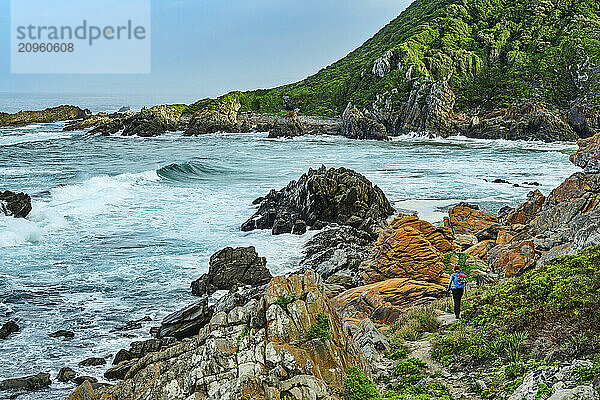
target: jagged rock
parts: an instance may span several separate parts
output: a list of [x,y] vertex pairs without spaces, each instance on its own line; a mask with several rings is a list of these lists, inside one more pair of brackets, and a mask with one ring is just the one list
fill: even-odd
[[501,221],[506,224],[526,224],[533,220],[538,212],[541,210],[546,198],[539,190],[531,191],[527,196],[527,202],[521,205],[507,214],[505,218]]
[[587,139],[580,139],[578,142],[579,149],[575,154],[571,155],[570,160],[573,164],[583,169],[585,173],[600,173],[600,133]]
[[130,370],[132,366],[136,364],[138,360],[136,357],[135,359],[127,360],[121,362],[109,369],[104,373],[104,377],[109,380],[122,380]]
[[17,193],[9,191],[0,192],[0,210],[7,216],[12,216],[16,218],[25,218],[30,213],[32,209],[31,198],[28,194],[24,193]]
[[133,136],[148,137],[157,136],[169,131],[177,131],[180,127],[181,111],[176,107],[164,105],[148,108],[143,108],[140,112],[125,120],[123,124],[123,136]]
[[535,265],[536,259],[536,251],[535,244],[531,241],[523,241],[523,242],[504,245],[499,245],[490,250],[488,254],[488,263],[493,271],[507,277],[518,275]]
[[141,358],[149,353],[158,351],[164,347],[172,344],[177,340],[173,337],[165,337],[161,339],[154,338],[141,341],[135,341],[130,344],[129,350],[123,349],[119,350],[113,359],[112,364],[117,365],[124,361],[128,361],[134,359]]
[[453,250],[452,237],[446,232],[415,216],[401,215],[391,222],[387,228],[381,231],[375,245],[375,256],[362,269],[362,282],[367,283],[378,282],[390,278],[401,277],[419,280],[435,281],[439,279],[445,268],[443,260],[443,253]]
[[[304,269],[311,269],[317,272],[329,283],[355,286],[359,283],[358,278],[360,264],[370,256],[372,250],[373,238],[370,234],[350,226],[344,225],[325,229],[314,236],[306,243],[303,250],[304,256],[299,266]],[[342,280],[330,280],[336,276],[340,277],[345,276]]]
[[444,217],[444,227],[451,229],[454,234],[466,234],[475,235],[493,225],[498,223],[498,219],[497,215],[493,213],[480,211],[478,207],[468,204],[462,203],[449,209],[449,217]]
[[56,379],[61,382],[68,382],[72,380],[76,377],[76,375],[75,371],[68,367],[64,367],[60,369]]
[[258,211],[241,226],[242,231],[250,231],[256,229],[272,229],[272,234],[291,233],[295,223],[299,219],[305,222],[307,226],[312,227],[319,223],[336,223],[342,225],[352,224],[356,228],[372,233],[380,222],[393,212],[391,205],[379,187],[373,184],[362,175],[351,170],[343,168],[333,168],[327,169],[323,166],[317,170],[311,169],[296,181],[292,181],[284,188],[278,191],[273,190],[266,196],[256,201],[260,204]]
[[484,240],[466,249],[464,252],[469,255],[483,260],[487,259],[487,255],[490,249],[492,249],[496,244],[495,240]]
[[123,113],[127,112],[131,110],[130,106],[123,106],[116,112],[119,113]]
[[71,121],[63,127],[63,131],[86,130],[96,128],[100,126],[105,125],[116,119],[120,116],[121,117],[125,116],[121,114],[111,114],[100,112],[92,115],[85,115],[82,119],[76,120]]
[[398,53],[393,50],[388,50],[384,55],[374,61],[374,64],[372,69],[372,73],[377,76],[381,78],[385,77],[386,74],[392,71],[392,69],[398,69]]
[[[230,311],[216,313],[196,338],[184,340],[179,344],[146,356],[135,363],[129,370],[120,384],[112,387],[94,388],[89,385],[81,386],[70,396],[71,400],[103,396],[131,400],[141,397],[159,400],[199,398],[208,400],[275,399],[291,394],[297,400],[340,400],[342,396],[345,371],[349,366],[357,366],[370,376],[368,363],[324,294],[324,284],[316,273],[308,271],[302,275],[273,278],[262,296]],[[308,333],[317,320],[325,321],[328,337],[310,338]],[[279,297],[296,295],[297,299],[284,307],[276,303]]]
[[65,121],[83,118],[89,113],[89,110],[84,110],[78,107],[69,105],[60,105],[62,106],[47,108],[40,111],[21,111],[11,114],[0,112],[0,126],[21,126],[36,123],[49,123],[61,121]]
[[14,333],[19,332],[20,328],[16,322],[11,320],[7,322],[3,324],[3,325],[0,329],[0,339],[6,339],[10,334]]
[[577,103],[570,108],[567,114],[567,122],[580,138],[587,138],[599,133],[600,133],[600,106],[589,106],[581,103]]
[[75,336],[74,332],[66,330],[59,330],[49,334],[50,337],[59,338],[57,337],[72,338]]
[[77,377],[73,378],[73,382],[78,385],[82,385],[86,381],[92,384],[94,384],[98,382],[97,378],[83,375],[84,376],[75,376]]
[[449,77],[433,83],[426,83],[414,82],[408,101],[404,103],[394,124],[396,133],[407,133],[414,132],[422,134],[427,133],[434,136],[439,136],[446,137],[455,133],[453,127],[452,119],[453,109],[456,99],[454,92],[450,86]]
[[366,318],[361,320],[357,327],[356,331],[353,333],[355,341],[371,365],[374,373],[376,368],[375,362],[378,362],[391,351],[391,347],[385,335],[384,335],[378,330],[370,319]]
[[191,286],[193,295],[200,296],[204,294],[211,294],[218,290],[229,290],[238,286],[251,285],[253,286],[263,284],[269,281],[273,277],[266,266],[267,262],[266,258],[259,256],[254,247],[241,247],[235,248],[227,247],[217,252],[211,256],[209,263],[209,271],[196,281],[192,282]]
[[350,103],[349,103],[342,116],[341,134],[346,137],[352,139],[366,139],[387,140],[387,132],[385,126],[377,121],[376,119],[369,116],[360,111]]
[[217,99],[212,106],[208,106],[194,114],[191,119],[184,133],[186,136],[194,135],[207,134],[221,132],[237,132],[246,130],[241,130],[237,127],[238,117],[238,113],[241,107],[241,104],[236,96],[231,96]]
[[50,374],[46,373],[38,373],[40,374],[29,376],[16,378],[6,379],[0,382],[0,390],[22,390],[31,391],[38,390],[51,385]]
[[[525,376],[522,383],[507,400],[534,400],[538,398],[541,387],[556,389],[549,398],[553,400],[564,399],[578,399],[597,400],[600,398],[592,387],[583,385],[579,387],[576,383],[578,380],[577,372],[580,368],[593,366],[591,361],[576,360],[571,363],[556,366],[531,372]],[[570,382],[571,388],[564,387]]]
[[106,360],[104,358],[96,357],[91,357],[79,362],[79,364],[77,365],[84,366],[99,366],[104,365],[106,364]]
[[392,323],[411,306],[436,299],[445,295],[448,278],[441,277],[438,282],[429,282],[405,278],[395,278],[351,289],[332,299],[332,303],[340,315],[345,318],[369,318],[374,321],[385,323]]
[[110,332],[125,331],[140,329],[143,327],[143,322],[148,322],[152,321],[151,317],[147,316],[145,316],[141,318],[136,320],[127,321],[124,325],[114,329]]
[[283,119],[278,120],[270,131],[268,137],[271,138],[284,137],[291,138],[304,135],[305,133],[305,129],[303,125],[300,121],[296,112],[292,111]]
[[196,335],[201,328],[211,319],[214,310],[214,306],[209,306],[207,297],[205,296],[197,303],[191,305],[181,310],[175,312],[165,317],[157,334],[158,338],[173,337],[179,339]]

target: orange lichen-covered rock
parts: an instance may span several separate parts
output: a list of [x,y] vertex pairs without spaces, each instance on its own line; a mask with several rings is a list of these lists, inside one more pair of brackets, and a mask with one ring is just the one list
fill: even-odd
[[[119,385],[100,389],[84,383],[71,396],[72,400],[88,398],[112,398],[122,400],[150,399],[155,400],[199,399],[208,400],[232,400],[279,399],[285,394],[299,400],[324,399],[341,400],[344,387],[345,372],[349,367],[357,366],[370,376],[371,370],[363,353],[348,332],[342,321],[325,295],[324,285],[319,275],[310,270],[303,274],[272,279],[263,295],[248,301],[243,305],[217,302],[216,311],[211,320],[195,338],[186,339],[160,351],[148,354],[136,362]],[[322,333],[316,338],[308,333],[318,323]]]
[[579,149],[576,153],[570,156],[570,161],[575,165],[584,169],[584,172],[589,173],[600,173],[600,133],[586,139],[580,139],[578,142]]
[[507,230],[502,229],[498,231],[498,235],[496,240],[496,244],[499,245],[504,245],[510,243],[514,237],[514,234]]
[[490,266],[494,272],[501,274],[507,277],[514,276],[523,272],[534,265],[536,260],[536,255],[535,246],[533,242],[529,240],[510,245],[498,246],[494,247],[488,254],[488,261]]
[[485,260],[490,249],[496,245],[495,241],[491,240],[484,240],[472,246],[465,250],[465,253],[471,256],[476,257],[482,260]]
[[528,200],[512,211],[506,216],[504,220],[505,224],[526,224],[533,220],[537,214],[542,208],[546,199],[538,189],[528,194]]
[[391,222],[388,228],[381,231],[375,245],[375,256],[363,268],[363,280],[366,284],[399,277],[431,281],[438,280],[444,270],[442,254],[455,248],[450,239],[443,230],[434,227],[430,223],[421,220],[414,216],[400,215]]
[[370,318],[375,321],[386,323],[393,323],[401,313],[411,306],[420,302],[440,297],[444,295],[449,278],[445,277],[436,282],[429,282],[404,278],[394,278],[348,290],[332,300],[332,303],[343,318]]
[[449,210],[449,216],[444,218],[444,226],[451,229],[454,234],[466,234],[473,235],[493,225],[498,223],[498,217],[496,214],[479,210],[478,206],[462,203]]

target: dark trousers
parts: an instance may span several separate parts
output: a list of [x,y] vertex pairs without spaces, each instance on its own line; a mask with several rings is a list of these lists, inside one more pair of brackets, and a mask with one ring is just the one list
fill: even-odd
[[458,319],[460,315],[461,301],[462,298],[464,293],[464,289],[452,289],[452,294],[454,302],[454,313],[457,319]]

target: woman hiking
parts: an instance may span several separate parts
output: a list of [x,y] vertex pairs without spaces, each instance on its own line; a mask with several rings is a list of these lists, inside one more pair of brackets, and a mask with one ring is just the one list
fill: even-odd
[[460,316],[461,300],[463,296],[466,284],[467,283],[466,276],[460,269],[458,265],[454,267],[454,272],[451,276],[450,281],[448,287],[448,291],[452,291],[452,293],[454,304],[454,313],[457,320]]

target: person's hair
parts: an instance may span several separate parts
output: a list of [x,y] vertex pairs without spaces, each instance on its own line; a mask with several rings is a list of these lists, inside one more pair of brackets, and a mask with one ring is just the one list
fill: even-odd
[[455,272],[460,271],[460,266],[458,265],[457,264],[454,268],[454,270]]

